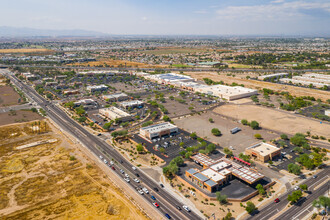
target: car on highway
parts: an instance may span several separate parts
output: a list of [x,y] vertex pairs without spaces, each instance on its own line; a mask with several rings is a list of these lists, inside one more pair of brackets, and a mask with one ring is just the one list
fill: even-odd
[[134,181],[138,183],[140,183],[140,181],[136,178],[134,178]]
[[151,199],[156,200],[156,199],[152,194]]
[[125,181],[129,183],[130,181],[130,179],[128,178],[124,178]]
[[159,191],[157,187],[154,187],[154,189],[157,193]]
[[125,173],[124,170],[120,169],[120,171],[123,175]]
[[133,166],[132,168],[134,171],[138,169],[137,168]]
[[313,177],[314,179],[317,178],[317,175],[314,175]]
[[105,159],[104,158],[104,163],[107,164],[109,162]]
[[103,157],[101,154],[99,157],[102,161]]
[[114,170],[116,170],[114,166],[110,167]]
[[182,210],[180,206],[176,206],[176,207],[178,210]]
[[138,173],[134,174],[138,177],[140,176]]
[[146,187],[142,188],[142,189],[147,195],[149,192]]
[[128,178],[129,178],[129,176],[126,172],[125,177]]
[[139,194],[143,195],[144,193],[140,188],[138,191]]
[[112,161],[109,162],[111,163],[109,164],[114,165],[114,162]]
[[188,213],[189,212],[191,211],[188,206],[184,205],[182,206],[184,210],[185,209]]
[[277,198],[273,201],[276,203],[280,202],[279,198]]
[[165,216],[166,217],[169,219],[171,219],[171,216],[170,215],[166,213]]
[[153,205],[158,208],[159,208],[159,207],[158,203],[154,202]]
[[164,186],[161,182],[160,185],[163,189],[164,187]]

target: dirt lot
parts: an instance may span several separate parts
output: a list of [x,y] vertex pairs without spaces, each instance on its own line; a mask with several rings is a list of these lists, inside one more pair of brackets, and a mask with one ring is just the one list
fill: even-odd
[[0,113],[0,126],[14,123],[25,122],[37,120],[44,118],[38,114],[28,110],[18,110],[16,111],[8,112],[4,113]]
[[260,126],[266,128],[280,132],[287,133],[292,135],[298,132],[305,133],[309,130],[313,134],[329,138],[330,125],[325,123],[321,124],[317,121],[298,116],[292,113],[277,110],[258,106],[252,105],[223,105],[223,106],[216,108],[214,112],[231,117],[242,119],[247,119],[248,121],[255,120],[259,122]]
[[321,100],[325,101],[330,98],[329,97],[329,92],[327,91],[318,90],[306,88],[297,87],[288,85],[284,85],[268,82],[252,80],[242,79],[238,76],[236,77],[228,76],[224,74],[222,74],[218,75],[217,73],[203,72],[204,73],[198,72],[185,72],[185,74],[187,74],[197,79],[201,80],[204,78],[209,78],[216,81],[220,81],[221,80],[229,84],[235,82],[239,84],[243,84],[247,87],[250,88],[259,89],[266,88],[271,89],[277,91],[286,91],[295,96],[312,96],[316,98],[316,99],[320,98]]
[[[42,121],[40,127],[43,133],[39,134],[35,133],[36,125],[31,123],[25,123],[17,125],[7,126],[0,128],[2,140],[0,147],[0,218],[3,219],[147,219],[123,194],[120,190],[116,188],[97,166],[86,156],[77,150],[76,146],[68,139],[59,132],[49,124]],[[57,143],[47,144],[43,144],[38,146],[17,150],[15,147],[41,140],[47,140],[49,139],[56,139]]]
[[52,52],[52,50],[46,49],[29,48],[28,48],[24,49],[0,49],[0,53],[32,53],[47,52]]
[[0,86],[0,107],[8,106],[12,105],[16,105],[20,103],[18,102],[21,97],[19,95],[12,87],[8,86]]
[[[264,130],[254,130],[249,127],[244,126],[236,121],[229,119],[223,117],[213,112],[208,112],[201,115],[188,116],[178,119],[174,119],[175,124],[180,127],[190,132],[196,132],[198,136],[204,137],[211,142],[219,144],[222,148],[232,146],[235,150],[232,151],[237,155],[241,152],[244,152],[245,148],[249,147],[255,143],[261,141],[254,138],[254,134],[259,133],[267,141],[275,138],[279,136],[279,134],[270,133]],[[211,131],[213,128],[217,128],[221,131],[222,135],[219,137],[212,135]],[[235,127],[239,127],[243,130],[235,134],[231,134],[230,130]],[[209,118],[213,119],[215,123],[209,123]]]
[[128,61],[124,60],[117,60],[107,59],[103,59],[98,61],[94,61],[83,63],[77,63],[69,64],[67,65],[84,66],[100,66],[107,65],[111,67],[125,66],[126,64],[126,67],[130,67],[149,68],[161,68],[166,67],[168,66],[160,65],[153,65],[135,62]]

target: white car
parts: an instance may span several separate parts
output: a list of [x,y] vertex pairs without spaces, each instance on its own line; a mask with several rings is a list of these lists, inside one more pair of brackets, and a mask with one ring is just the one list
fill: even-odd
[[126,172],[125,177],[128,178],[129,178],[129,176]]
[[109,162],[111,163],[109,164],[114,165],[114,162],[112,161]]
[[189,212],[190,212],[190,210],[188,206],[184,205],[182,206],[183,208],[184,209]]
[[142,195],[145,193],[141,190],[138,190],[138,193]]
[[133,166],[132,168],[134,171],[138,169],[137,168]]
[[298,190],[299,188],[299,186],[295,186],[294,189],[294,190]]
[[142,188],[142,189],[147,195],[149,192],[146,187]]
[[138,183],[141,182],[136,178],[133,180]]
[[99,157],[102,161],[103,157],[101,154]]
[[129,183],[130,181],[130,179],[128,178],[124,178],[125,181]]
[[107,164],[109,162],[105,159],[104,158],[104,163]]

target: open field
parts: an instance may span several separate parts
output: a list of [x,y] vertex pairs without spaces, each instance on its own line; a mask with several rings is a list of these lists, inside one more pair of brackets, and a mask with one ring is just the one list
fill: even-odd
[[15,110],[13,111],[4,113],[0,113],[0,126],[15,123],[32,121],[41,119],[44,118],[37,113],[35,113],[29,110]]
[[0,86],[0,107],[8,106],[12,105],[16,105],[20,103],[18,102],[21,97],[19,95],[11,86]]
[[196,53],[201,52],[214,51],[214,50],[206,48],[183,48],[170,47],[166,48],[158,48],[154,50],[151,50],[141,51],[141,53],[149,54],[160,55],[172,54],[187,53]]
[[168,66],[160,65],[154,65],[142,63],[134,62],[123,60],[101,59],[103,60],[95,61],[94,61],[83,63],[77,63],[69,64],[67,65],[82,66],[87,66],[94,67],[92,66],[98,67],[102,66],[107,67],[107,66],[112,67],[128,67],[147,68],[163,68]]
[[21,49],[0,49],[0,53],[38,53],[49,52],[53,52],[53,51],[48,49],[34,48],[29,48],[23,49],[23,48]]
[[228,64],[229,69],[230,68],[234,67],[235,68],[252,68],[250,69],[255,68],[262,68],[262,66],[253,65],[249,65],[241,64],[231,63],[233,64]]
[[215,81],[219,81],[221,80],[229,84],[235,82],[239,84],[243,84],[247,87],[250,88],[259,89],[266,88],[271,89],[277,91],[286,91],[290,93],[291,95],[296,96],[312,96],[316,98],[316,99],[320,98],[321,100],[325,101],[330,98],[329,97],[329,92],[320,90],[305,88],[287,85],[284,85],[268,82],[252,80],[242,79],[237,77],[227,76],[223,74],[218,75],[217,73],[203,72],[185,72],[185,74],[187,74],[193,77],[194,78],[201,80],[204,78],[209,78]]
[[[119,189],[115,187],[97,165],[81,152],[74,144],[49,123],[42,121],[40,127],[45,127],[40,134],[35,134],[36,125],[31,123],[0,127],[2,135],[5,131],[0,147],[0,219],[118,219],[147,219],[124,195]],[[58,141],[50,144],[43,144],[38,146],[17,150],[16,147],[37,141],[55,139]],[[13,137],[12,132],[18,133]]]
[[324,136],[329,138],[330,125],[325,123],[321,124],[317,121],[296,115],[292,113],[280,111],[273,109],[262,107],[254,105],[224,105],[214,109],[214,112],[227,116],[240,119],[246,119],[249,121],[254,120],[258,121],[261,127],[273,130],[280,132],[291,134],[293,135],[298,132],[305,133],[310,130],[313,135],[317,135]]

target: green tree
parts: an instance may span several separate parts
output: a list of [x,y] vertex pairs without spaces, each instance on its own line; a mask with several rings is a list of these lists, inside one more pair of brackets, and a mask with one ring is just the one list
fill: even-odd
[[167,122],[171,121],[172,120],[168,117],[170,116],[164,115],[163,118],[164,121]]
[[264,195],[266,193],[262,185],[260,184],[259,183],[256,187],[256,188],[258,191],[260,195]]
[[35,108],[31,108],[32,113],[33,112],[37,112],[37,109]]
[[289,194],[287,199],[289,199],[287,200],[291,202],[291,204],[292,204],[298,201],[302,196],[302,191],[298,190],[293,192],[291,193],[293,194]]
[[294,173],[295,175],[299,175],[301,172],[301,168],[300,166],[296,164],[290,163],[288,166],[288,170],[290,173]]
[[187,159],[188,159],[192,156],[192,152],[186,152],[185,157]]
[[214,120],[211,118],[209,118],[209,122],[212,123],[214,123]]
[[295,151],[295,152],[300,154],[303,153],[303,149],[300,147],[296,147],[292,150]]
[[144,152],[144,146],[143,148],[142,144],[138,144],[136,147],[136,150],[140,153]]
[[64,104],[64,106],[68,108],[73,109],[74,105],[74,103],[75,102],[71,101]]
[[262,138],[261,134],[258,133],[253,136],[257,139],[262,139]]
[[184,145],[184,142],[180,142],[179,146],[182,147],[184,147],[185,143]]
[[298,187],[300,187],[300,189],[304,190],[302,191],[307,191],[308,189],[308,188],[307,184],[302,184]]
[[86,121],[88,119],[85,117],[79,117],[78,119],[79,123],[80,121],[81,123]]
[[228,149],[230,148],[225,147],[224,150],[224,152],[226,155],[233,156],[233,152],[230,150]]
[[257,207],[254,205],[255,204],[250,201],[249,200],[246,204],[246,206],[245,210],[250,214],[257,210]]
[[216,193],[216,197],[220,204],[226,204],[228,202],[227,197],[226,195],[222,195],[218,190]]
[[243,125],[248,125],[248,121],[246,119],[242,119],[241,122]]
[[330,205],[330,198],[326,196],[321,196],[316,200],[314,200],[312,204],[313,204],[314,207],[319,208],[324,208],[328,207],[329,209]]
[[288,136],[285,134],[281,134],[280,138],[281,136],[281,139],[286,140],[288,140]]
[[257,130],[255,129],[259,129],[259,123],[256,121],[251,121],[250,125],[252,129]]
[[223,219],[224,220],[231,220],[232,218],[232,213],[230,212],[229,211]]
[[86,115],[84,114],[86,113],[83,107],[81,105],[80,107],[76,107],[75,110],[76,113],[80,116]]
[[171,164],[177,164],[175,165],[180,166],[184,164],[184,161],[182,157],[180,156],[178,156],[174,158],[170,163]]
[[293,137],[290,138],[290,142],[295,145],[297,146],[301,146],[305,143],[307,143],[307,140],[304,134],[300,133],[296,133]]
[[108,122],[103,125],[103,129],[108,130],[109,130],[111,126],[111,122]]
[[213,128],[211,131],[211,133],[215,136],[220,136],[221,135],[221,131],[217,128]]
[[207,154],[209,154],[213,152],[213,150],[214,152],[216,148],[215,144],[210,144],[206,146],[205,150]]
[[190,137],[194,139],[198,138],[197,137],[197,136],[196,132],[194,132],[190,134]]

